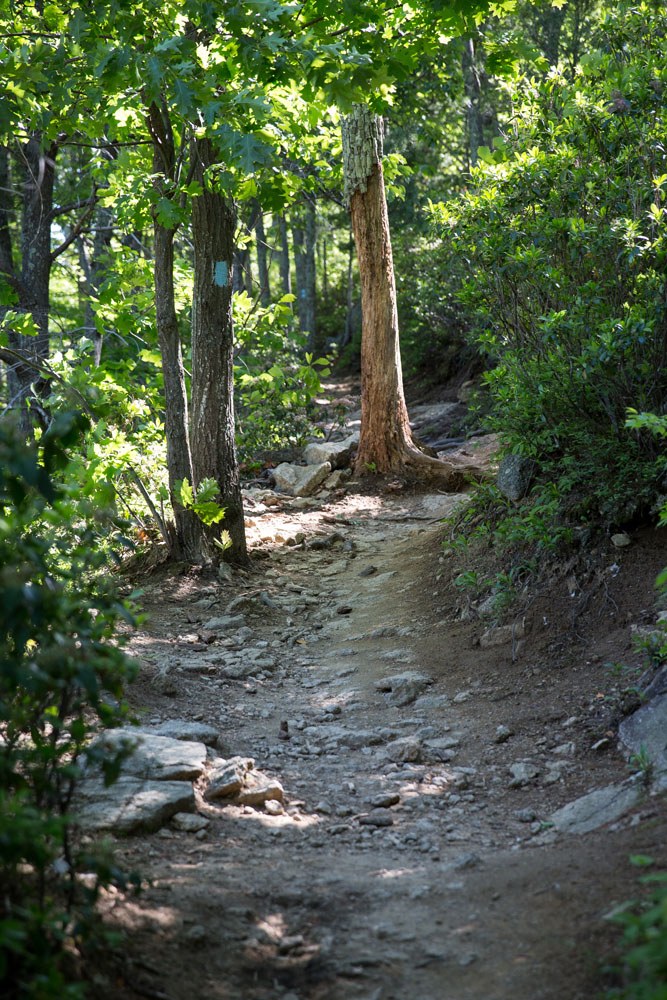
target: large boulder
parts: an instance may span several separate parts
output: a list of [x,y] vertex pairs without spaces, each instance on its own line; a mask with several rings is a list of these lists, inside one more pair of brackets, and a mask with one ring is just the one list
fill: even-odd
[[195,809],[194,791],[190,782],[147,780],[131,776],[123,776],[110,786],[106,787],[101,779],[85,780],[78,788],[75,802],[76,822],[83,830],[96,831],[110,831],[117,835],[125,835],[154,832],[159,829],[178,813],[193,813]]
[[315,465],[299,466],[288,463],[282,463],[273,470],[275,485],[277,490],[294,497],[307,497],[313,494],[324,482],[332,471],[332,465],[328,461]]
[[643,790],[638,783],[626,782],[622,784],[611,785],[595,790],[569,803],[551,815],[550,820],[558,831],[571,834],[586,834],[618,819],[626,812],[634,807],[642,800]]
[[349,465],[353,450],[357,447],[360,436],[356,433],[341,441],[315,442],[309,443],[304,450],[304,457],[307,465],[317,465],[327,462],[331,464],[332,469],[341,469]]
[[207,756],[206,746],[201,742],[186,741],[131,729],[117,729],[107,731],[95,739],[91,746],[94,756],[104,752],[113,755],[127,748],[132,752],[122,763],[121,774],[160,781],[184,781],[196,779],[203,773]]
[[507,455],[501,461],[497,475],[497,486],[502,494],[512,501],[517,501],[526,495],[535,472],[535,464],[533,460],[525,458],[519,455]]
[[667,692],[658,695],[622,721],[619,730],[619,735],[624,744],[635,754],[644,758],[650,769],[654,788],[661,790],[667,789]]

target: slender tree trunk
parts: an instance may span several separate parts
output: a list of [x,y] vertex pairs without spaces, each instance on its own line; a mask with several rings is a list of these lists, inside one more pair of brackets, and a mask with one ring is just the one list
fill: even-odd
[[364,105],[356,105],[351,115],[343,119],[343,150],[346,201],[349,205],[359,264],[362,298],[362,345],[361,358],[362,404],[360,439],[355,470],[357,475],[370,471],[384,473],[412,470],[443,477],[450,488],[460,488],[466,483],[463,471],[425,455],[413,440],[403,391],[395,283],[387,208],[382,169],[383,121]]
[[[202,560],[203,524],[192,511],[183,508],[178,499],[177,483],[184,480],[195,486],[188,430],[188,405],[181,345],[175,301],[173,274],[174,268],[174,229],[163,226],[154,214],[154,270],[156,321],[163,372],[165,407],[165,431],[167,446],[167,461],[170,495],[175,521],[175,533],[169,557],[197,564]],[[156,186],[160,195],[164,194],[167,184],[172,180],[175,163],[174,141],[168,116],[153,103],[148,110],[148,124],[153,144],[153,166]]]
[[316,203],[313,197],[306,199],[305,213],[304,284],[306,294],[304,300],[304,324],[302,332],[307,334],[307,351],[315,352],[317,339],[316,318]]
[[345,327],[338,343],[341,348],[351,342],[353,335],[354,288],[353,264],[354,260],[354,240],[352,231],[350,231],[347,268],[346,305],[346,312]]
[[113,231],[113,216],[110,208],[98,205],[94,217],[94,233],[92,247],[89,253],[84,237],[79,238],[79,257],[84,279],[83,283],[84,305],[84,334],[92,342],[94,363],[95,367],[100,366],[103,342],[103,336],[97,328],[93,306],[93,299],[97,295],[106,267],[105,257],[110,247]]
[[192,231],[194,250],[194,277],[192,327],[192,448],[196,482],[212,477],[218,484],[221,504],[225,509],[225,520],[209,529],[209,539],[219,538],[223,529],[229,533],[232,544],[225,557],[231,562],[246,563],[247,557],[243,509],[235,439],[233,377],[232,270],[236,216],[234,203],[210,187],[207,173],[214,160],[210,140],[200,139],[193,142],[194,174],[203,192],[192,200]]
[[466,116],[468,139],[468,150],[469,166],[473,167],[477,164],[479,147],[484,144],[484,137],[483,114],[481,104],[482,82],[476,54],[475,43],[472,38],[466,38],[463,43],[464,47],[462,60],[464,84],[466,99]]
[[305,283],[305,255],[304,251],[305,237],[301,220],[298,216],[292,223],[292,240],[294,261],[295,279],[294,291],[296,298],[296,311],[299,328],[303,333],[306,323],[305,301],[307,294]]
[[264,223],[263,212],[258,204],[258,212],[255,226],[256,246],[257,262],[260,291],[260,301],[263,307],[270,305],[271,297],[266,237]]
[[283,294],[291,294],[292,292],[288,230],[286,219],[284,215],[281,215],[278,220],[280,245],[280,269],[281,283]]
[[165,404],[165,431],[167,446],[167,462],[170,497],[175,519],[175,537],[170,557],[197,564],[202,561],[202,546],[203,526],[194,512],[183,508],[178,498],[178,484],[186,479],[191,485],[195,484],[188,432],[188,408],[185,375],[175,302],[173,276],[174,251],[173,247],[174,231],[154,223],[154,268],[156,320],[163,372]]
[[[9,212],[11,208],[11,196],[5,190],[1,207],[2,221],[0,225],[0,266],[5,277],[17,293],[19,312],[30,315],[37,330],[37,336],[26,336],[10,329],[8,338],[10,350],[20,356],[7,369],[9,404],[18,411],[20,428],[27,438],[32,436],[34,417],[44,425],[46,418],[39,399],[48,393],[48,381],[43,374],[42,365],[49,353],[49,292],[51,265],[51,230],[57,147],[54,143],[47,149],[43,148],[40,134],[34,134],[18,150],[22,183],[22,206],[20,240],[21,262],[18,274],[13,263]],[[8,183],[9,159],[4,150],[2,169]]]

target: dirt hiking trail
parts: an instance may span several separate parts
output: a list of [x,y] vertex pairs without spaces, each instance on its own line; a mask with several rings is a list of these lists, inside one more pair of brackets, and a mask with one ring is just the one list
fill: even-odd
[[630,771],[612,730],[623,686],[606,662],[638,663],[629,645],[629,623],[647,621],[654,614],[652,580],[667,560],[664,538],[654,532],[637,537],[626,551],[602,554],[604,585],[572,597],[564,581],[504,615],[513,632],[501,645],[478,645],[492,621],[465,605],[453,581],[457,558],[442,556],[442,520],[462,497],[412,491],[402,483],[387,484],[376,496],[341,491],[309,504],[255,502],[248,509],[250,540],[267,555],[225,583],[186,574],[146,583],[143,603],[148,618],[129,644],[143,668],[130,697],[143,725],[177,719],[206,722],[220,733],[211,757],[254,759],[254,768],[285,792],[256,806],[205,798],[206,776],[196,786],[200,831],[167,827],[155,834],[118,840],[119,861],[152,882],[137,900],[108,896],[108,920],[128,932],[121,971],[98,979],[99,996],[215,1000],[592,1000],[604,989],[600,965],[613,938],[604,914],[638,891],[630,854],[646,854],[665,864],[665,800],[640,791],[634,808],[587,834],[560,832],[549,823],[554,811],[591,790],[627,780]]

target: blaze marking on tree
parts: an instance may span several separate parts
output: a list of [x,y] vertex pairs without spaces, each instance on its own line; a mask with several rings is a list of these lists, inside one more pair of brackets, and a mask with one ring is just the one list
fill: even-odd
[[227,262],[223,261],[217,261],[214,265],[214,284],[220,287],[226,287],[229,283],[229,268]]

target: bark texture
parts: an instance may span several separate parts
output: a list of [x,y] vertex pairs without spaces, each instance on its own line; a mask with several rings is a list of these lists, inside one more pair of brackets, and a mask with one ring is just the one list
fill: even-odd
[[[193,485],[194,479],[188,430],[188,407],[181,345],[175,302],[173,275],[174,261],[174,230],[162,225],[154,214],[154,275],[157,330],[163,370],[165,405],[165,432],[167,444],[167,462],[170,493],[175,522],[175,530],[169,558],[195,563],[202,561],[202,525],[194,513],[183,508],[177,498],[176,484],[186,478]],[[148,123],[153,145],[153,165],[158,191],[161,196],[173,178],[175,163],[175,149],[168,116],[155,103],[148,110]]]
[[352,227],[358,256],[362,301],[362,339],[361,362],[362,400],[360,439],[355,471],[358,476],[370,471],[382,473],[414,471],[421,476],[430,475],[441,477],[450,489],[462,489],[466,482],[466,470],[427,456],[413,440],[403,389],[395,283],[388,215],[381,160],[383,122],[364,105],[356,105],[352,114],[343,120],[343,149],[346,198],[350,208]]
[[52,260],[51,233],[57,145],[44,148],[40,134],[34,133],[24,144],[15,146],[15,160],[21,180],[20,266],[14,263],[10,218],[13,210],[10,176],[10,157],[8,148],[2,148],[0,159],[0,271],[17,294],[16,310],[32,316],[38,335],[28,337],[9,330],[9,348],[16,359],[7,369],[9,406],[17,411],[20,428],[27,438],[32,435],[34,417],[43,424],[47,421],[39,399],[48,393],[48,382],[43,373],[43,363],[49,354],[49,289]]
[[[192,327],[192,448],[195,482],[211,477],[218,483],[221,503],[226,511],[224,521],[208,529],[209,540],[219,536],[224,527],[229,533],[233,544],[224,557],[230,561],[243,564],[247,559],[243,509],[235,439],[233,372],[232,275],[236,214],[234,204],[211,187],[208,169],[215,159],[209,140],[201,139],[193,142],[194,175],[202,187],[202,194],[193,199],[192,226],[194,253],[194,277]],[[220,550],[213,547],[208,554],[220,556]]]
[[260,290],[260,303],[265,307],[269,305],[271,301],[271,296],[266,236],[263,213],[258,204],[258,209],[257,220],[255,226],[256,248],[258,275]]

